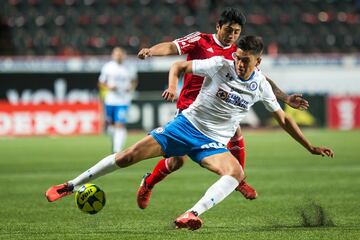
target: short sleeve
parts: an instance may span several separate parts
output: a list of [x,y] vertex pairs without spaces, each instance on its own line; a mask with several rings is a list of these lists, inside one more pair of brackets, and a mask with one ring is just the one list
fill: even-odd
[[211,58],[202,60],[193,60],[192,63],[192,73],[195,75],[206,77],[213,77],[215,74],[217,72],[223,67],[225,59],[221,58],[223,57],[216,56]]
[[266,109],[271,112],[274,112],[280,109],[281,109],[281,107],[278,102],[275,95],[272,90],[271,86],[269,82],[265,80],[263,80],[262,85],[262,99],[261,99]]
[[177,48],[179,55],[187,54],[188,53],[198,46],[198,42],[201,38],[201,33],[199,32],[195,32],[181,38],[179,38],[173,41],[175,44]]

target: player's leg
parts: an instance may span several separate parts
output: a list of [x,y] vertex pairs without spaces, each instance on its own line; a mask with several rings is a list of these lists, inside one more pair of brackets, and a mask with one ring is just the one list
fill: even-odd
[[98,163],[75,178],[63,184],[51,187],[46,193],[47,200],[51,202],[56,200],[67,195],[71,194],[76,187],[86,183],[99,177],[110,173],[120,168],[127,167],[140,161],[146,159],[155,157],[160,156],[164,154],[160,145],[153,137],[149,135],[144,138],[132,146],[125,150],[116,154],[109,155],[98,162]]
[[114,148],[113,146],[114,130],[115,126],[114,119],[114,113],[115,107],[111,105],[109,105],[105,103],[104,105],[105,111],[104,110],[105,116],[106,126],[106,134],[110,136],[111,140],[111,152],[114,153],[113,148]]
[[127,131],[126,126],[127,118],[128,106],[122,105],[124,106],[114,106],[114,116],[113,114],[114,122],[114,126],[112,138],[112,144],[113,150],[112,148],[113,153],[119,152],[121,151],[126,140],[127,135]]
[[195,230],[201,227],[202,221],[198,216],[200,215],[225,199],[238,185],[243,179],[244,175],[243,171],[240,165],[236,159],[228,152],[224,152],[206,157],[201,161],[201,165],[209,170],[218,174],[221,176],[219,180],[214,183],[206,192],[202,198],[190,209],[175,220],[175,224],[177,228],[187,228],[191,230]]
[[[146,174],[143,179],[138,190],[137,195],[137,201],[139,208],[144,209],[146,208],[149,202],[152,191],[152,187],[161,180],[165,178],[165,176],[181,167],[184,161],[184,157],[181,156],[187,153],[191,148],[188,144],[189,137],[191,139],[193,130],[195,129],[191,124],[184,116],[180,114],[173,120],[164,128],[158,128],[150,133],[164,146],[163,149],[167,149],[166,155],[169,156],[180,156],[181,157],[170,158],[165,158],[159,161],[152,174],[150,175]],[[164,141],[162,140],[165,136],[169,137]]]
[[[238,127],[235,134],[230,140],[227,147],[235,158],[238,160],[243,169],[245,169],[245,155],[246,157],[245,151],[245,147],[244,138],[240,127]],[[236,190],[240,192],[247,199],[251,200],[256,199],[257,195],[257,193],[255,189],[248,184],[247,184],[244,179],[239,185]]]
[[181,167],[186,159],[185,156],[177,156],[179,157],[164,158],[159,161],[151,173],[145,174],[140,184],[140,186],[137,192],[137,201],[139,208],[144,209],[148,206],[152,192],[153,187],[159,182],[163,180],[167,175],[175,171]]
[[182,167],[187,157],[183,156],[178,156],[176,157],[164,158],[160,160],[159,161],[153,170],[151,174],[147,177],[146,182],[146,184],[150,187],[152,187],[162,180],[169,174],[177,170]]

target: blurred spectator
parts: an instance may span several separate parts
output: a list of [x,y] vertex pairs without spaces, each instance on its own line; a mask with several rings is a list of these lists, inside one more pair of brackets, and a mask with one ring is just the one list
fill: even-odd
[[74,56],[79,56],[80,54],[74,47],[70,46],[66,46],[62,48],[58,53],[59,56],[69,57]]
[[254,34],[263,36],[266,45],[270,44],[265,53],[274,54],[303,52],[302,53],[316,52],[321,53],[344,52],[360,52],[360,41],[356,30],[360,25],[360,0],[315,0],[309,1],[291,0],[287,1],[275,0],[213,0],[209,1],[199,0],[143,0],[139,1],[101,0],[54,0],[50,1],[30,0],[4,0],[0,9],[0,43],[8,42],[13,44],[1,44],[0,54],[27,55],[32,54],[41,55],[46,54],[73,55],[104,54],[113,47],[120,43],[128,53],[135,54],[142,46],[146,46],[185,35],[192,31],[213,32],[213,27],[216,23],[216,17],[224,8],[229,6],[240,8],[246,14],[248,22],[243,35]]

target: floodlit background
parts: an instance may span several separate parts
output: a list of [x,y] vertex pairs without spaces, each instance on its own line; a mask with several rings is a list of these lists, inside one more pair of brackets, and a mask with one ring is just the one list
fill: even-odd
[[[186,239],[193,238],[206,239],[314,239],[322,237],[329,239],[358,239],[360,222],[360,179],[360,0],[346,0],[153,0],[0,0],[0,185],[2,189],[2,207],[0,211],[0,239],[70,239],[79,238],[134,239],[163,239],[164,233],[169,238]],[[205,227],[198,232],[174,231],[169,225],[172,219],[191,206],[217,178],[189,161],[184,168],[156,188],[150,209],[138,211],[135,201],[135,194],[142,175],[152,169],[157,161],[149,161],[97,181],[107,194],[107,206],[96,216],[84,216],[75,208],[72,197],[55,204],[48,204],[42,194],[51,185],[60,183],[76,175],[110,152],[110,140],[103,132],[102,111],[98,96],[97,85],[100,68],[109,60],[112,47],[119,46],[125,48],[129,56],[125,64],[138,70],[139,84],[130,110],[128,127],[131,133],[127,142],[128,146],[145,136],[146,132],[171,120],[176,110],[175,104],[163,102],[161,95],[167,84],[167,72],[172,62],[184,58],[179,56],[140,60],[135,57],[140,49],[164,41],[171,41],[195,31],[214,33],[219,14],[227,6],[240,8],[248,19],[241,35],[257,34],[263,37],[266,47],[260,69],[287,93],[301,93],[311,103],[308,111],[300,111],[284,106],[284,110],[295,118],[313,144],[326,145],[334,149],[336,157],[330,160],[310,155],[279,129],[261,104],[257,104],[243,123],[247,153],[246,171],[248,180],[259,192],[259,199],[251,202],[243,200],[237,193],[204,215]]]

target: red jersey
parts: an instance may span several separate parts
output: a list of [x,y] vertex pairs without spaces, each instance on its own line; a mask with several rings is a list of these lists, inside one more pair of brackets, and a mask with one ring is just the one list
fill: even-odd
[[[206,34],[198,32],[194,32],[184,37],[177,39],[173,41],[176,45],[180,55],[187,54],[187,60],[203,59],[207,59],[216,56],[222,56],[227,59],[232,60],[232,53],[236,51],[237,47],[235,44],[229,46],[225,46],[217,39],[215,34]],[[183,86],[179,97],[177,101],[177,108],[181,110],[185,109],[195,100],[197,96],[200,91],[204,78],[202,77],[186,73],[183,77]]]

